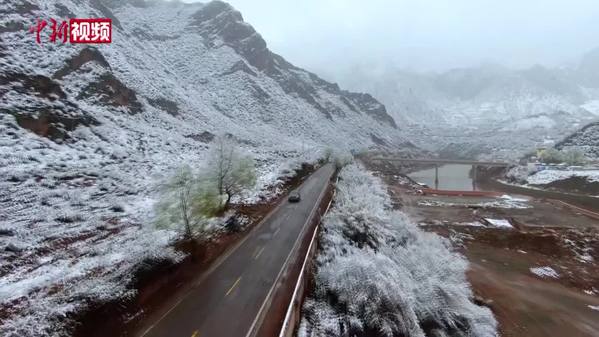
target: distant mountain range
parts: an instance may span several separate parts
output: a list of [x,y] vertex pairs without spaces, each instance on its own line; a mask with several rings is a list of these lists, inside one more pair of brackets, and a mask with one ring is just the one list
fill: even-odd
[[[390,68],[357,67],[336,78],[339,82],[353,90],[367,91],[386,105],[389,112],[400,124],[408,126],[406,135],[420,146],[465,156],[490,154],[507,157],[516,157],[539,144],[556,142],[581,127],[599,118],[599,48],[586,54],[577,67],[554,69],[538,66],[522,70],[513,70],[497,65],[484,65],[472,68],[456,69],[441,73],[417,73]],[[465,149],[465,153],[459,153],[460,146]]]

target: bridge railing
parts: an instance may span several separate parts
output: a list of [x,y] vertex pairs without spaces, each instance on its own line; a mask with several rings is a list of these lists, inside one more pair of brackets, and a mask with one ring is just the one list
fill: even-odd
[[504,167],[509,166],[514,164],[507,162],[481,161],[473,160],[449,159],[423,158],[413,159],[407,158],[387,157],[375,157],[370,160],[381,161],[389,161],[409,163],[435,164],[463,164],[481,166],[497,166]]

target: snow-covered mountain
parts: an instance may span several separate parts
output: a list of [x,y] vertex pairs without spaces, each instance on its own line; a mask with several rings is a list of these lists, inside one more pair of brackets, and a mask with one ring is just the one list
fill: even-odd
[[[87,111],[86,106],[104,110],[119,110],[118,115],[126,114],[129,119],[153,119],[147,123],[149,128],[156,128],[156,122],[161,122],[159,129],[169,126],[177,128],[179,135],[225,131],[256,145],[277,146],[297,143],[300,138],[312,143],[340,143],[355,147],[372,144],[372,136],[392,141],[396,125],[383,106],[367,94],[359,94],[340,90],[338,86],[324,81],[315,75],[292,65],[268,49],[265,42],[253,28],[242,20],[241,14],[224,2],[185,4],[177,2],[111,1],[43,1],[31,4],[21,1],[9,1],[3,5],[4,23],[2,68],[5,82],[24,89],[17,91],[5,90],[1,108],[14,115],[21,126],[26,125],[23,109],[35,106],[18,99],[26,95],[35,96],[39,104],[44,103],[44,94],[57,96],[53,104],[67,106],[44,112],[50,122],[70,113],[74,116],[67,127],[73,129],[80,125],[106,125],[100,114]],[[35,18],[82,17],[105,16],[114,18],[114,42],[109,45],[94,47],[80,47],[73,45],[36,45],[27,30]],[[51,126],[49,132],[56,138],[66,138]],[[47,87],[51,90],[42,92]]]
[[451,153],[461,146],[471,155],[471,151],[510,157],[517,156],[539,144],[557,141],[582,126],[599,118],[599,81],[599,50],[587,54],[578,68],[564,69],[554,69],[538,66],[522,70],[512,70],[498,65],[485,65],[473,68],[456,69],[442,73],[416,73],[384,67],[357,67],[347,72],[347,76],[337,76],[336,80],[354,90],[365,90],[384,103],[395,120],[405,125],[407,134],[418,145]]
[[[258,160],[258,189],[246,198],[259,196],[261,187],[275,184],[300,161],[314,161],[325,146],[347,149],[400,145],[404,141],[394,120],[386,112],[385,107],[369,95],[349,92],[293,65],[270,51],[261,36],[228,4],[217,1],[208,4],[134,0],[3,0],[0,4],[0,198],[0,328],[1,336],[61,336],[72,314],[84,308],[86,303],[102,301],[132,293],[129,285],[135,268],[148,260],[181,258],[169,245],[170,232],[156,229],[150,221],[157,183],[181,165],[201,166],[213,137],[226,133]],[[113,18],[113,44],[91,46],[48,42],[50,26],[44,28],[41,46],[27,30],[39,19],[106,17]]]

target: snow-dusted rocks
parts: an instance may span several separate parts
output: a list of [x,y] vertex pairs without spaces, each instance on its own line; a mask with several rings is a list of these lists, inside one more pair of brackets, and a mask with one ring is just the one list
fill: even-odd
[[484,218],[484,221],[493,227],[505,229],[512,229],[513,227],[511,223],[508,220],[504,219],[500,219]]
[[542,267],[536,267],[530,268],[531,273],[532,273],[542,278],[557,278],[560,276],[559,275],[553,268],[546,266]]
[[496,322],[490,310],[476,305],[471,300],[473,295],[465,276],[467,262],[462,256],[451,250],[448,241],[434,234],[422,231],[401,213],[390,209],[390,200],[380,180],[367,173],[357,164],[342,169],[334,205],[324,219],[317,262],[314,293],[306,300],[299,336],[350,336],[367,334],[371,336],[496,336]]

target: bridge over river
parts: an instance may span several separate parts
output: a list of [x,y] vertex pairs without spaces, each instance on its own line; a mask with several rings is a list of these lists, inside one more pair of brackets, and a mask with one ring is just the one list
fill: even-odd
[[[444,166],[449,167],[453,167],[462,166],[463,175],[465,176],[460,178],[466,180],[472,185],[472,190],[476,190],[477,171],[477,167],[481,166],[486,167],[507,167],[514,164],[508,162],[494,161],[481,161],[475,160],[453,159],[425,158],[406,158],[391,156],[384,157],[375,157],[371,160],[414,166],[421,165],[423,166],[434,167],[434,188],[438,191],[440,183],[440,177],[446,180],[449,179],[459,179],[459,178],[454,176],[448,177],[439,176],[439,168]],[[432,175],[432,169],[420,171],[419,172],[428,175]],[[461,184],[461,188],[457,189],[464,189],[466,188],[465,184]],[[418,172],[415,174],[410,177],[418,176]],[[472,177],[469,177],[469,172],[471,172]],[[471,165],[471,169],[467,167]]]

